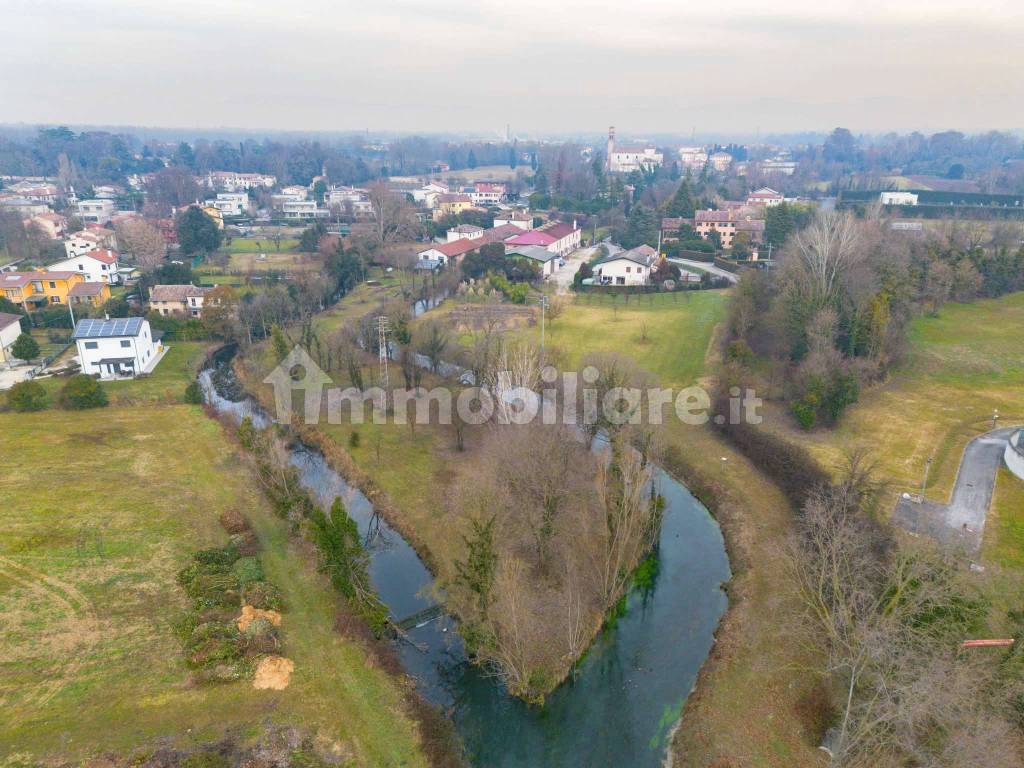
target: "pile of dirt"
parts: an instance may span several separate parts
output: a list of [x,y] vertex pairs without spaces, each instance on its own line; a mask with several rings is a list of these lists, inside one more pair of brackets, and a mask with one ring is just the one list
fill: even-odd
[[250,605],[244,605],[241,610],[241,613],[237,619],[237,625],[240,632],[245,632],[246,628],[256,619],[266,619],[275,627],[280,627],[282,619],[280,612],[272,610],[264,610],[256,608]]
[[290,678],[294,668],[294,663],[289,659],[279,656],[265,656],[259,663],[256,669],[253,681],[253,687],[257,689],[282,690],[286,689],[290,683]]

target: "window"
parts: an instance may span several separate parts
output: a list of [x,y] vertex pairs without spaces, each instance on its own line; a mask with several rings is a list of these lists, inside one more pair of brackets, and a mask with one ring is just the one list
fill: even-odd
[[119,345],[123,348],[130,348],[131,344],[130,340],[121,340]]
[[49,287],[52,289],[56,289],[56,283],[53,281],[49,281]]
[[85,342],[84,345],[85,349],[89,349],[93,350],[98,348],[98,342]]

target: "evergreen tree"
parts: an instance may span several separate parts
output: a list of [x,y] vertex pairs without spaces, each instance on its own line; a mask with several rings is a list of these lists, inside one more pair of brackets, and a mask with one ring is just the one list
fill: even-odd
[[221,232],[212,218],[199,208],[195,206],[188,206],[178,217],[176,226],[179,244],[182,254],[187,255],[198,253],[208,253],[216,250],[220,247],[222,236]]
[[32,360],[39,356],[40,352],[39,345],[32,336],[26,333],[22,333],[15,341],[10,350],[13,357],[27,362]]
[[694,218],[695,210],[689,178],[684,178],[676,192],[665,207],[665,215],[672,217],[680,217],[690,219]]
[[467,166],[471,169],[475,169],[477,166],[477,160],[474,150],[470,149],[468,154],[467,161]]

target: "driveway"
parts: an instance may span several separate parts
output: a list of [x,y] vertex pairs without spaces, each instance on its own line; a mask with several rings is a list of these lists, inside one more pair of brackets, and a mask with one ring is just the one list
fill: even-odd
[[702,272],[707,272],[714,276],[724,278],[734,284],[738,282],[738,276],[728,271],[714,265],[710,263],[687,259],[677,258],[667,258],[668,261],[677,265],[691,268],[691,271]]
[[575,251],[568,256],[565,266],[557,269],[549,278],[556,286],[557,294],[568,294],[575,275],[582,264],[590,260],[593,256],[596,247],[585,247]]
[[1009,437],[1018,429],[1014,427],[998,429],[975,438],[966,447],[959,469],[951,501],[948,505],[932,501],[918,502],[905,496],[898,501],[893,519],[896,524],[913,533],[923,533],[945,544],[963,544],[971,555],[980,550],[986,517],[991,503],[997,472],[1002,463]]
[[29,374],[33,366],[23,365],[19,365],[9,369],[5,364],[0,364],[0,391],[10,389],[13,385],[29,378]]

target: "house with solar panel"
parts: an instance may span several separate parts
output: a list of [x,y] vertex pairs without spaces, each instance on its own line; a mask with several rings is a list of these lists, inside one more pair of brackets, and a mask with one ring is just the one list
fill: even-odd
[[167,351],[161,342],[162,332],[153,332],[146,318],[133,317],[113,319],[82,319],[76,325],[73,338],[76,344],[82,372],[105,380],[129,378],[151,373]]

